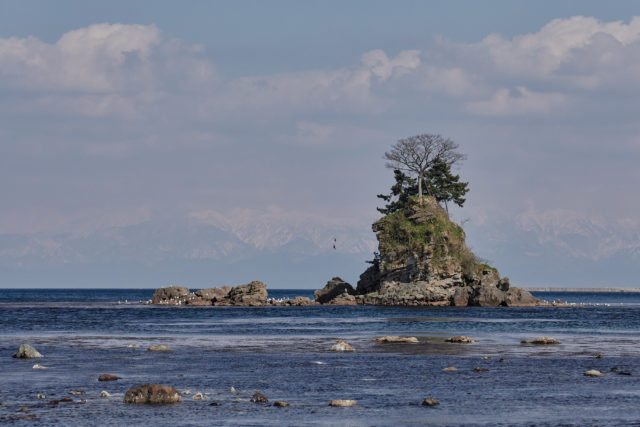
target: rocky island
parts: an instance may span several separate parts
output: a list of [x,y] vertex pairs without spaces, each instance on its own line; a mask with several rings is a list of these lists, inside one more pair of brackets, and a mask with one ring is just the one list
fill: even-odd
[[421,203],[417,198],[410,199],[404,207],[376,221],[372,226],[378,241],[378,250],[368,269],[361,275],[356,288],[337,277],[332,278],[322,289],[315,292],[313,302],[309,298],[301,297],[280,301],[269,298],[265,284],[257,281],[235,287],[226,286],[190,292],[188,288],[176,286],[157,289],[151,303],[165,305],[217,306],[301,306],[321,304],[340,305],[442,306],[532,306],[545,304],[524,290],[512,287],[507,277],[501,278],[497,269],[480,262],[466,244],[464,230],[450,219],[448,214],[433,197],[424,197]]

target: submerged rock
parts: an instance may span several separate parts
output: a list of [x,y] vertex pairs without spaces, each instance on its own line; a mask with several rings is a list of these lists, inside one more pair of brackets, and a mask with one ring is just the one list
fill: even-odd
[[602,377],[606,375],[597,370],[593,369],[594,370],[589,370],[585,372],[584,371],[584,376],[595,377]]
[[422,403],[423,406],[436,406],[440,404],[437,400],[431,397],[424,399],[424,401]]
[[457,371],[457,368],[455,366],[451,366],[449,367],[443,368],[443,371]]
[[474,368],[474,371],[477,372],[485,372],[489,371],[489,369],[484,367],[478,367]]
[[256,403],[268,403],[268,401],[267,397],[263,394],[259,392],[256,392],[252,397],[250,400],[251,402]]
[[379,343],[417,343],[419,342],[417,338],[415,337],[410,337],[390,336],[384,336],[376,338],[375,337],[375,341]]
[[340,340],[329,348],[330,351],[349,352],[356,350],[345,340]]
[[285,401],[281,401],[277,400],[279,401],[275,401],[273,406],[278,407],[287,407],[291,405],[287,402]]
[[152,345],[146,350],[151,351],[171,351],[173,350],[169,347],[164,345]]
[[170,404],[177,403],[182,401],[180,394],[175,388],[168,386],[156,384],[147,384],[145,385],[131,387],[126,393],[124,399],[124,403],[135,404]]
[[467,336],[454,336],[445,340],[448,342],[455,343],[473,343],[474,341],[475,340]]
[[25,359],[34,358],[41,358],[43,357],[35,348],[30,345],[26,344],[20,344],[18,351],[11,357],[16,358],[21,358]]
[[115,381],[121,378],[117,376],[110,374],[102,374],[98,377],[98,381]]
[[346,399],[339,399],[337,400],[332,400],[329,405],[329,406],[336,407],[345,407],[356,406],[358,401]]
[[522,340],[521,343],[524,344],[547,345],[561,344],[561,343],[558,339],[547,337],[539,337],[532,340],[526,341],[528,340]]
[[43,369],[48,369],[44,366],[39,364],[34,364],[32,367],[32,369],[40,370]]

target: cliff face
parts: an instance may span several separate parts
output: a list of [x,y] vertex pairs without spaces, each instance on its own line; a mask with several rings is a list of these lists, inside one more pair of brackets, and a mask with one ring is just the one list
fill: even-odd
[[508,278],[501,279],[497,270],[485,264],[479,263],[465,242],[465,234],[461,227],[449,220],[447,212],[432,198],[425,197],[421,206],[415,199],[407,207],[375,222],[372,227],[378,239],[379,253],[371,266],[361,275],[355,292],[358,303],[389,305],[481,305],[486,306],[509,305],[535,305],[539,302],[526,291],[510,287]]

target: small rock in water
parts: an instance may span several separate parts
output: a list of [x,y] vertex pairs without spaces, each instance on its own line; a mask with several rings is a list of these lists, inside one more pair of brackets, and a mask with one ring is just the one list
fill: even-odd
[[18,351],[11,357],[15,358],[42,358],[43,356],[33,347],[27,344],[21,344],[19,347]]
[[357,405],[357,401],[353,400],[345,399],[347,400],[341,399],[337,399],[339,400],[332,400],[329,405],[329,406],[338,407],[348,407]]
[[19,411],[24,412],[28,412],[28,409],[25,407],[21,407]]
[[615,372],[619,375],[623,375],[630,376],[631,374],[631,372],[629,371],[623,370],[619,370]]
[[44,394],[37,394],[37,399],[45,399],[46,397],[46,395]]
[[329,350],[332,351],[338,351],[342,352],[353,351],[355,350],[347,341],[343,340],[339,340],[336,344],[332,345]]
[[84,398],[81,399],[77,401],[75,402],[79,404],[84,404],[88,401]]
[[447,342],[458,343],[473,343],[474,341],[473,339],[467,336],[454,336],[446,340]]
[[431,397],[427,398],[422,402],[423,407],[424,406],[435,406],[440,404],[437,400]]
[[490,370],[484,367],[477,367],[473,369],[475,370],[473,371],[478,372],[485,372]]
[[410,337],[390,336],[384,336],[376,338],[375,337],[375,341],[379,343],[417,343],[419,342],[417,338],[415,337]]
[[140,345],[136,344],[135,344],[131,343],[133,344],[129,344],[128,343],[127,348],[136,348]]
[[281,401],[277,400],[279,401],[275,401],[273,406],[278,407],[287,407],[291,405],[287,402],[285,401]]
[[444,371],[457,371],[457,368],[454,366],[449,366],[451,367],[447,367],[442,370]]
[[80,390],[73,390],[69,392],[69,394],[74,395],[78,395],[85,394],[85,392]]
[[215,401],[213,402],[212,402],[208,405],[211,406],[219,406],[223,405],[219,402]]
[[236,389],[232,386],[230,388],[230,392],[232,393],[236,393]]
[[598,358],[598,359],[603,357],[604,356],[600,353],[596,353],[595,355],[594,353],[594,358]]
[[311,363],[319,365],[323,365],[327,363],[320,361],[315,361],[311,362]]
[[168,386],[156,384],[146,384],[144,385],[131,387],[126,393],[124,399],[124,403],[139,404],[170,404],[177,403],[182,401],[180,394],[175,388]]
[[35,419],[38,417],[34,414],[26,414],[28,415],[24,415],[17,417],[20,419]]
[[169,347],[164,345],[152,345],[146,350],[151,351],[171,351],[173,350]]
[[558,340],[554,338],[546,337],[539,337],[532,340],[526,341],[528,340],[522,340],[521,343],[524,344],[547,345],[560,344],[562,343]]
[[111,396],[111,394],[106,391],[103,390],[102,392],[101,390],[100,397],[105,398],[110,398]]
[[191,394],[191,391],[189,390],[184,390],[180,393],[183,395],[187,395],[187,396]]
[[489,356],[484,356],[483,355],[482,360],[489,360],[492,358]]
[[98,377],[98,381],[115,381],[121,378],[117,376],[110,374],[102,374]]
[[510,362],[510,360],[502,358],[501,358],[497,361],[500,362]]
[[38,370],[42,369],[46,369],[46,367],[42,365],[38,364],[34,364],[32,367],[32,369],[36,369]]
[[259,392],[256,392],[253,396],[250,401],[254,403],[267,403],[268,401],[267,397],[263,394]]
[[197,392],[193,397],[194,400],[205,400],[208,398],[202,394],[203,393]]
[[606,375],[597,370],[589,370],[585,372],[584,371],[584,376],[597,377],[601,377]]
[[66,403],[74,401],[71,399],[73,398],[67,397],[60,399],[59,402],[64,402]]

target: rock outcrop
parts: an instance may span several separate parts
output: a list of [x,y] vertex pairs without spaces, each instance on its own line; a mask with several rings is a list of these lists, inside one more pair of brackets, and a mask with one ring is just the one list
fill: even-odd
[[[247,284],[241,285],[235,287],[227,286],[212,288],[201,289],[191,293],[186,287],[173,286],[168,288],[157,288],[152,299],[152,304],[163,305],[204,306],[306,306],[317,304],[307,297],[298,297],[280,300],[269,298],[265,284],[258,281],[254,281]],[[353,300],[352,304],[355,304],[355,298],[350,295]],[[347,303],[339,299],[340,304]],[[351,289],[352,292],[355,292],[351,286],[347,284]]]
[[[411,200],[405,208],[384,217],[374,223],[372,227],[378,240],[378,252],[370,267],[361,275],[355,292],[347,294],[353,296],[358,304],[416,306],[530,306],[543,304],[527,291],[511,287],[508,277],[501,278],[497,269],[478,261],[465,242],[465,234],[461,227],[450,220],[446,211],[431,197],[425,197],[421,205],[416,199]],[[331,301],[335,304],[335,295]]]
[[349,284],[338,277],[334,277],[321,289],[314,292],[314,300],[321,304],[328,304],[343,305],[342,302],[348,301],[352,301],[355,306],[355,298],[356,290]]
[[175,388],[168,386],[156,384],[147,384],[145,385],[131,387],[126,393],[124,397],[124,403],[135,404],[170,404],[177,403],[182,401],[180,394]]
[[35,358],[42,358],[43,356],[33,347],[27,344],[21,344],[17,352],[13,354],[12,358],[20,358],[24,359]]

